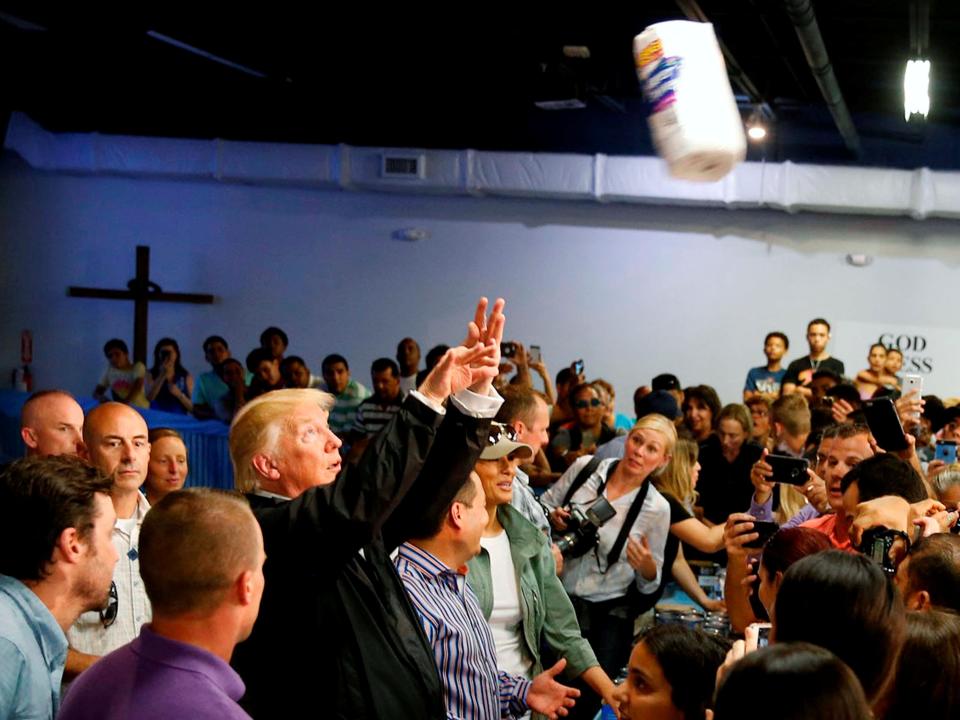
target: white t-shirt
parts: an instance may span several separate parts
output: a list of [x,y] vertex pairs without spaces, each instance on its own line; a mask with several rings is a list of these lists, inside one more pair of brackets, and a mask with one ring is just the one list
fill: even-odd
[[492,631],[497,657],[498,669],[510,673],[520,675],[532,680],[533,663],[524,646],[522,635],[522,615],[517,575],[512,560],[509,541],[505,531],[501,531],[497,536],[481,538],[481,545],[489,554],[493,596],[493,607],[488,623]]

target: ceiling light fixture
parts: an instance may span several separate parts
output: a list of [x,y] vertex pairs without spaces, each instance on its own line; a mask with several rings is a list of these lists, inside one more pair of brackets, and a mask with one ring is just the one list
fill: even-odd
[[904,110],[905,120],[909,121],[912,115],[922,115],[925,120],[929,112],[930,103],[929,94],[929,82],[930,60],[913,59],[907,61],[904,77]]
[[763,141],[767,135],[767,130],[766,123],[763,112],[759,107],[755,107],[748,119],[746,123],[748,137],[755,142]]

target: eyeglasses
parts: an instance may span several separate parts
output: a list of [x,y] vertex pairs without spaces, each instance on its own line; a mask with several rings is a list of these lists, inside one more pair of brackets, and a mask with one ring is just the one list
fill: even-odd
[[104,628],[108,628],[115,622],[118,612],[118,592],[115,582],[112,581],[109,591],[109,600],[106,608],[99,610],[99,614],[101,622]]
[[511,425],[493,421],[490,426],[488,437],[488,445],[495,445],[505,438],[509,441],[518,442],[518,435],[516,429]]
[[589,400],[579,400],[574,403],[574,407],[577,409],[585,409],[589,407],[598,407],[602,404],[600,398],[592,398]]

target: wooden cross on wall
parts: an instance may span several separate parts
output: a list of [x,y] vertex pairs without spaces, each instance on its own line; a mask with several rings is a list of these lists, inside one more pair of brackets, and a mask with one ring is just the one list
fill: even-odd
[[138,246],[136,248],[136,277],[127,283],[127,290],[118,290],[78,287],[72,286],[68,288],[68,296],[79,297],[122,300],[133,300],[135,304],[134,333],[134,362],[143,362],[147,364],[147,346],[148,302],[179,302],[197,304],[212,304],[216,298],[212,295],[204,294],[164,292],[161,287],[149,279],[149,246]]

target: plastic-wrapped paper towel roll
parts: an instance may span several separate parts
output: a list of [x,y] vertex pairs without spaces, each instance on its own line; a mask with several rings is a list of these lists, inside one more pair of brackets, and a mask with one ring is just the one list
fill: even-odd
[[656,151],[667,161],[671,176],[685,180],[716,181],[723,177],[745,157],[746,144],[742,121],[728,79],[723,58],[711,24],[683,21],[670,21],[652,25],[635,37],[633,46],[636,69],[649,110],[648,121]]

